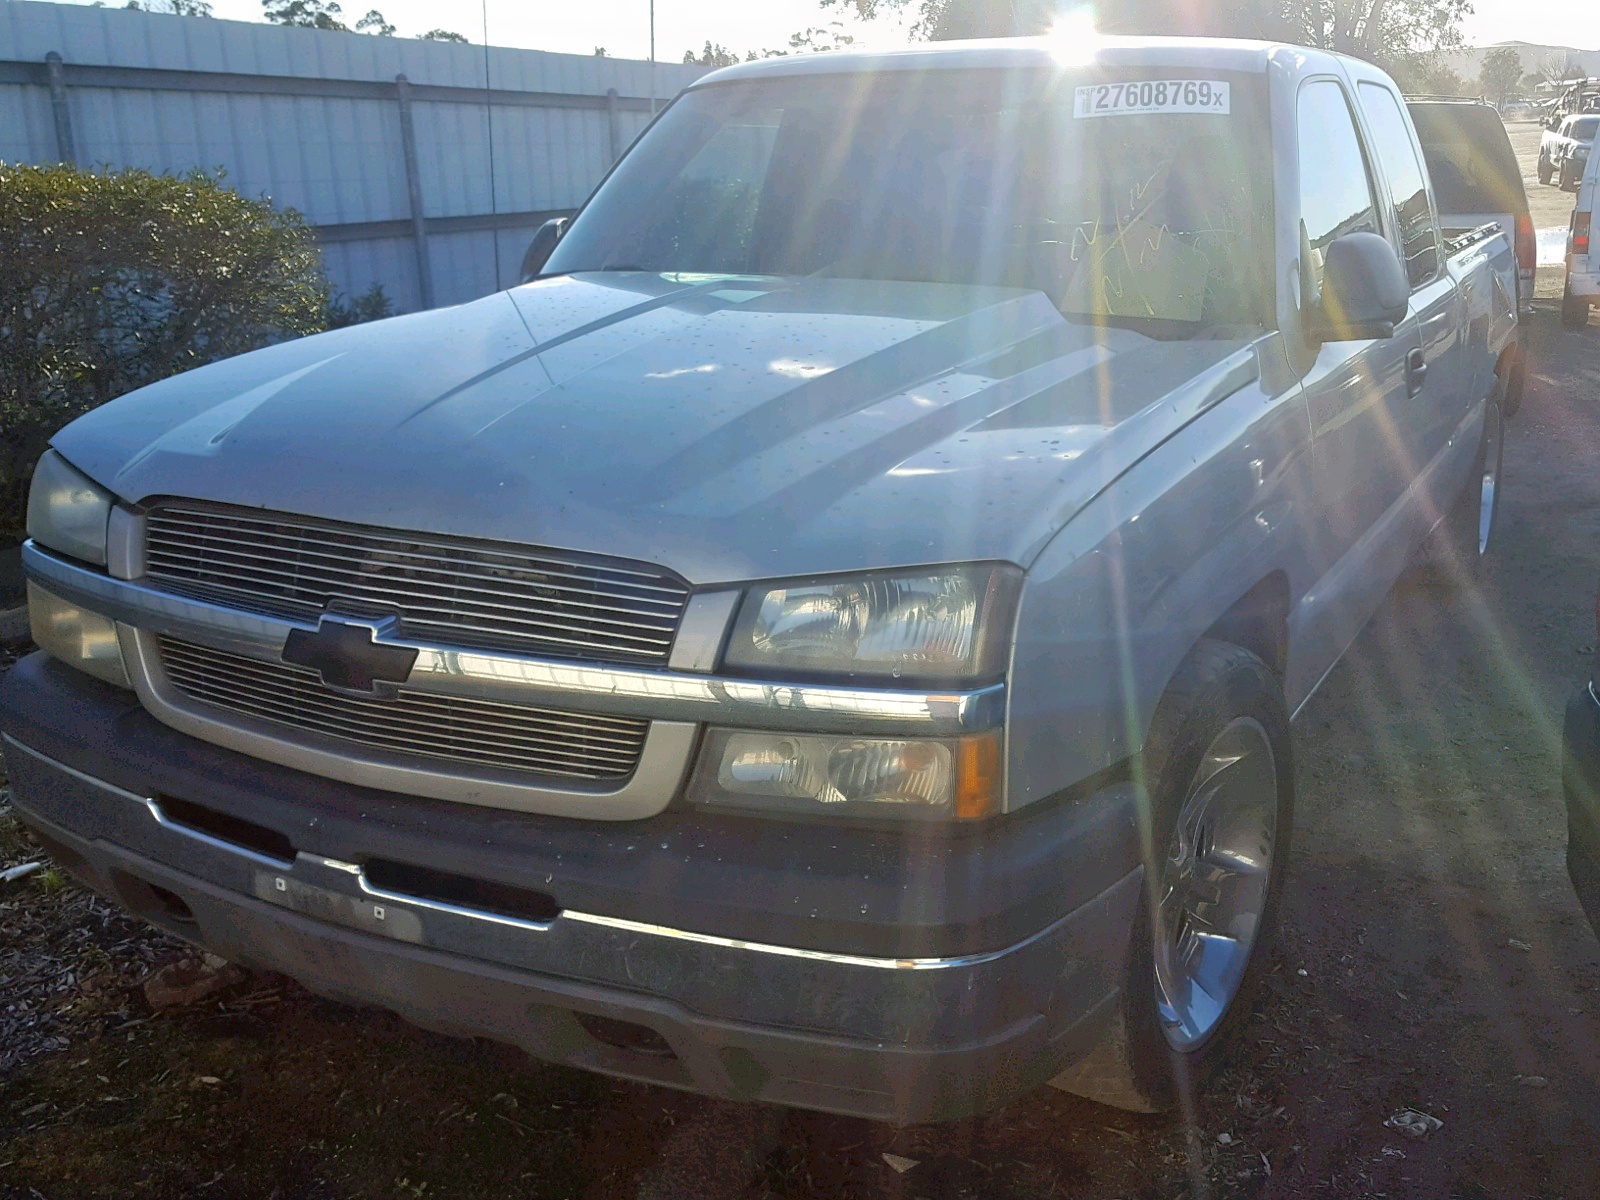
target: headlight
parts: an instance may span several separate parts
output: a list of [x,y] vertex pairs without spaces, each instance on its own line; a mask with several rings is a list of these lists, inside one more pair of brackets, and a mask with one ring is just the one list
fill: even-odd
[[116,626],[110,619],[86,610],[30,582],[27,586],[29,613],[32,636],[36,645],[62,662],[119,687],[131,688],[120,646]]
[[982,565],[918,570],[879,575],[788,583],[753,589],[742,604],[724,661],[730,667],[761,671],[799,671],[890,678],[975,678],[1002,674],[1020,572],[1009,566]]
[[923,820],[977,819],[997,813],[1000,800],[1000,735],[996,732],[950,740],[861,738],[711,729],[690,792],[692,802],[706,807],[754,809],[816,815]]
[[27,533],[42,546],[94,565],[105,566],[107,562],[108,522],[112,504],[111,496],[67,463],[54,450],[45,452],[36,469],[28,498]]

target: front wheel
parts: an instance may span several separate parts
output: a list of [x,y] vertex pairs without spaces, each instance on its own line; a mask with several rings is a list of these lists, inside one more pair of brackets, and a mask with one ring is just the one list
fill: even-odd
[[1571,292],[1570,279],[1563,293],[1561,313],[1561,320],[1564,327],[1571,329],[1584,328],[1588,323],[1590,304],[1588,299],[1576,296]]
[[1559,172],[1559,188],[1564,191],[1577,191],[1579,176],[1574,169],[1574,164],[1569,161],[1564,161]]
[[1549,185],[1553,178],[1553,169],[1546,159],[1542,157],[1538,161],[1537,172],[1538,180],[1541,185]]
[[1257,656],[1234,644],[1206,639],[1190,653],[1158,706],[1142,758],[1148,802],[1141,814],[1145,890],[1125,965],[1120,1006],[1106,1033],[1087,1059],[1052,1080],[1053,1085],[1100,1102],[1135,1111],[1164,1111],[1200,1087],[1223,1060],[1259,983],[1282,888],[1293,814],[1293,765],[1288,714],[1277,678]]

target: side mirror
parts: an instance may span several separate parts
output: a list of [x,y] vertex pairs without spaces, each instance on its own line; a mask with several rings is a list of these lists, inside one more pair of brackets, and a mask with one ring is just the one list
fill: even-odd
[[1312,331],[1326,341],[1392,338],[1408,309],[1409,287],[1404,268],[1389,241],[1372,232],[1357,232],[1341,236],[1329,244],[1325,254],[1321,295],[1312,319]]
[[536,231],[523,258],[520,274],[520,283],[526,283],[538,278],[569,224],[569,218],[554,218],[543,223]]

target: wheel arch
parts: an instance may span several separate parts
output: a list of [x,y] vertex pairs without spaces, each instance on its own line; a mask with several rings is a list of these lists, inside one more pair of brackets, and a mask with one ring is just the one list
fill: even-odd
[[1501,352],[1495,364],[1495,376],[1505,384],[1502,402],[1503,417],[1513,417],[1520,409],[1526,384],[1527,350],[1523,338],[1519,336],[1512,339]]
[[1286,571],[1278,569],[1270,572],[1254,584],[1219,617],[1196,642],[1208,639],[1229,642],[1251,652],[1267,664],[1281,685],[1285,680],[1289,650],[1289,615],[1292,597]]

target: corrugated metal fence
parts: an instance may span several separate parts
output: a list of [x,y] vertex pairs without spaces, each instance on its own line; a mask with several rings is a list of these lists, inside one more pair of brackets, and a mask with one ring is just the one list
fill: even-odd
[[134,166],[171,173],[222,167],[238,192],[300,210],[317,229],[329,277],[340,290],[354,295],[379,282],[400,311],[466,301],[512,283],[531,232],[542,220],[574,209],[650,119],[652,87],[663,101],[705,72],[696,66],[657,65],[632,61],[465,45],[16,0],[0,0],[0,160],[31,163],[70,161],[85,166]]

